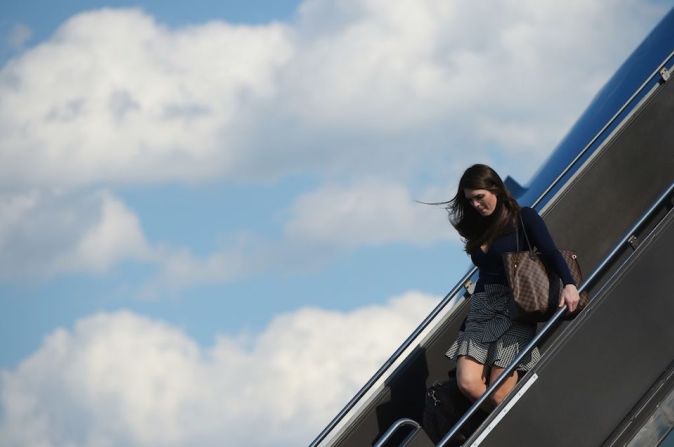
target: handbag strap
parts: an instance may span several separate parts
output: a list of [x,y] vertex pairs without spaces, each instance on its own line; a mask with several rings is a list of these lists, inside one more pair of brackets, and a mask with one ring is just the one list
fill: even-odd
[[[534,253],[534,250],[530,243],[521,213],[522,212],[518,212],[519,220],[522,226],[523,231],[529,252]],[[516,231],[516,241],[517,251],[519,251],[519,231]]]

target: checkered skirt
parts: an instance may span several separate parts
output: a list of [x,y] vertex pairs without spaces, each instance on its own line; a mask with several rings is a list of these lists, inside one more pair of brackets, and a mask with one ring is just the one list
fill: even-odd
[[[509,302],[513,298],[509,287],[499,284],[485,284],[483,291],[474,294],[471,299],[471,306],[465,322],[465,330],[459,333],[458,337],[445,354],[452,359],[462,355],[468,356],[487,366],[507,367],[534,337],[536,330],[536,324],[512,321],[509,316]],[[519,363],[517,369],[521,371],[528,371],[540,360],[540,353],[537,346]]]

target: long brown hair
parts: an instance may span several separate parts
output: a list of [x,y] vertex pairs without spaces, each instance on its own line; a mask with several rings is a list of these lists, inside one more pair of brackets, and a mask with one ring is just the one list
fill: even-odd
[[[510,193],[497,173],[489,166],[482,164],[475,164],[467,169],[461,177],[456,195],[449,201],[444,203],[449,214],[450,221],[465,242],[465,249],[469,254],[484,245],[489,245],[500,235],[513,231],[516,227],[520,206]],[[484,189],[496,194],[497,204],[493,213],[488,216],[482,216],[471,206],[469,200],[465,196],[465,189],[475,190]]]

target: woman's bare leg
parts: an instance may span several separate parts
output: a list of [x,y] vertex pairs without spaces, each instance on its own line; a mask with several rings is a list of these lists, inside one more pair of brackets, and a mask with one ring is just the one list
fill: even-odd
[[[510,392],[518,382],[518,374],[515,370],[509,376],[493,394],[489,398],[489,405],[492,409],[502,402],[503,400]],[[489,384],[493,383],[504,370],[504,368],[493,366],[491,369]]]
[[487,376],[487,370],[484,365],[480,363],[471,357],[465,356],[459,356],[457,359],[457,371],[456,369],[457,384],[461,392],[471,401],[477,400],[486,390]]

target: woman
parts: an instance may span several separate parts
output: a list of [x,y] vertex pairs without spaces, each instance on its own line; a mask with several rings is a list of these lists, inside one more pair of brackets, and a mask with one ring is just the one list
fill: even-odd
[[[502,258],[503,253],[518,251],[516,232],[518,230],[520,244],[525,240],[522,226],[519,222],[520,215],[531,244],[538,248],[544,263],[558,274],[564,284],[559,306],[566,305],[571,312],[575,310],[579,300],[579,294],[568,267],[555,245],[544,222],[534,209],[520,206],[507,190],[498,174],[489,166],[477,164],[466,170],[460,180],[457,195],[447,203],[451,222],[465,242],[465,249],[479,270],[479,276],[471,302],[471,307],[457,339],[446,353],[448,357],[457,359],[457,380],[459,388],[466,397],[472,401],[477,400],[535,335],[536,325],[511,320],[508,311],[512,293],[508,286]],[[499,404],[517,383],[519,372],[526,372],[541,358],[537,347],[533,349],[523,360],[487,402],[485,409],[489,411]],[[526,249],[521,244],[518,250]]]

